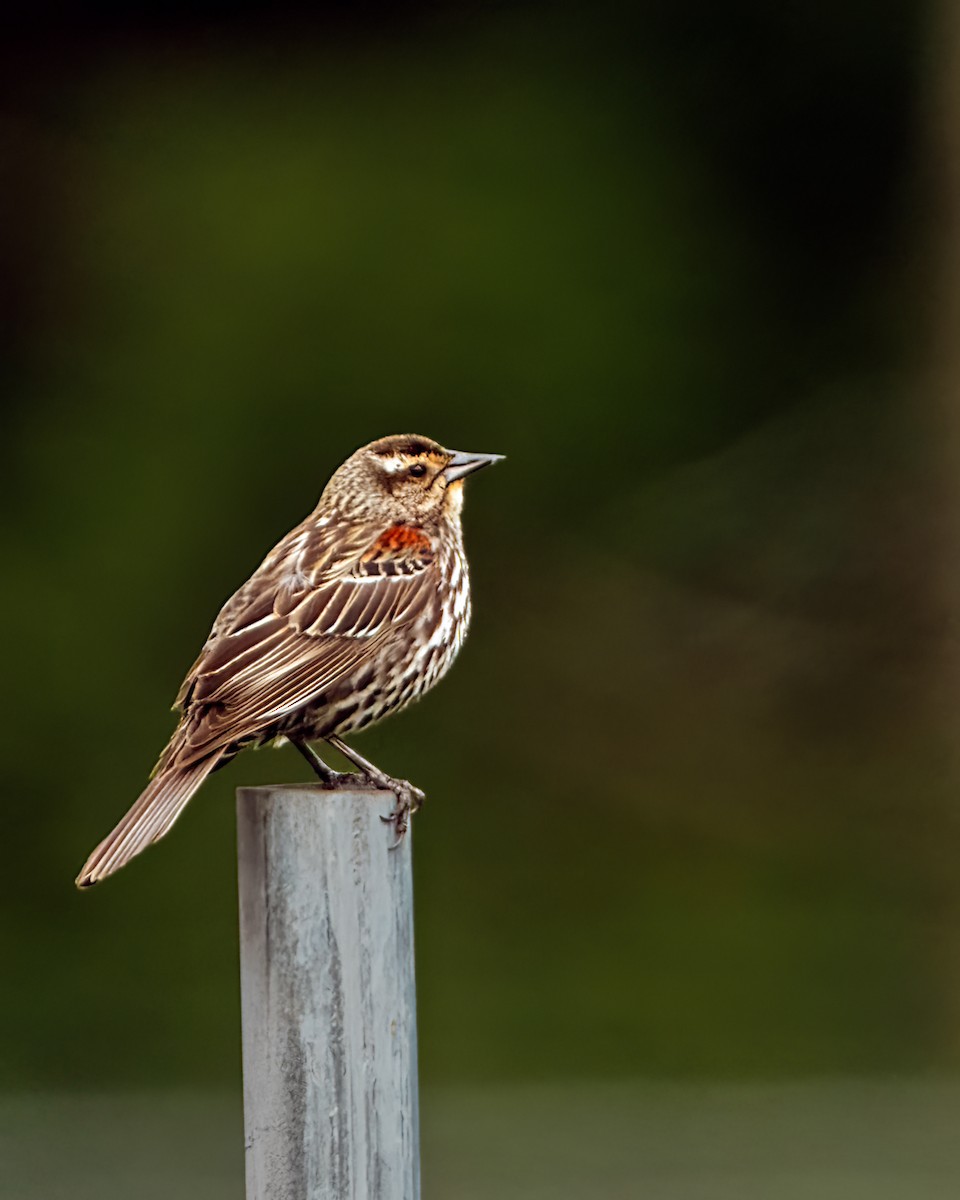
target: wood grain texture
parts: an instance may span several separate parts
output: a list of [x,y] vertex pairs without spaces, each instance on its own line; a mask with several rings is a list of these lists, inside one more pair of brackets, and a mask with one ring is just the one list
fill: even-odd
[[411,853],[410,836],[394,851],[392,829],[379,820],[391,807],[392,796],[384,791],[335,790],[299,785],[238,790],[238,827],[244,1094],[247,1200],[414,1200],[420,1197],[417,1064]]

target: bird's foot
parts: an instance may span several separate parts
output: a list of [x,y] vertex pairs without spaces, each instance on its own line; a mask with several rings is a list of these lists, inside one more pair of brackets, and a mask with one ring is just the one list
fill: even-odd
[[292,743],[308,762],[311,768],[324,787],[334,790],[341,788],[348,788],[366,782],[366,776],[351,772],[341,772],[329,767],[316,751],[308,742],[290,739]]
[[357,772],[342,772],[330,770],[329,775],[318,776],[324,787],[330,790],[350,790],[369,786],[369,781],[363,773]]
[[393,792],[395,797],[394,808],[390,814],[381,816],[382,821],[393,826],[396,836],[396,840],[391,848],[395,849],[401,845],[409,828],[410,818],[421,808],[425,798],[424,792],[407,781],[395,779],[387,776],[373,780],[377,786]]
[[365,773],[357,771],[349,772],[341,772],[328,767],[320,759],[318,764],[311,762],[312,767],[317,778],[326,790],[348,790],[369,787],[371,781]]
[[327,735],[327,741],[360,769],[368,783],[379,789],[390,791],[395,795],[394,810],[388,815],[382,816],[381,820],[394,826],[397,840],[392,848],[397,848],[402,842],[408,830],[410,817],[421,808],[425,797],[424,792],[407,781],[390,777],[373,764],[344,743],[340,738],[334,735]]

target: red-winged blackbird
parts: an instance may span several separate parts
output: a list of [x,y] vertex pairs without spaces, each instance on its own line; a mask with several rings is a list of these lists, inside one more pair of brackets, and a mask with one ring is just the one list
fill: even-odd
[[470,616],[469,580],[460,521],[464,477],[502,456],[453,452],[424,437],[395,434],[358,449],[332,476],[313,513],[278,543],[250,579],[224,605],[199,656],[182,685],[175,704],[183,715],[144,792],[117,826],[92,852],[76,881],[80,888],[99,882],[167,832],[204,779],[246,747],[288,740],[304,755],[323,782],[330,784],[339,779],[308,743],[323,739],[351,760],[369,781],[396,794],[391,818],[399,838],[424,795],[407,782],[390,778],[339,740],[417,699],[446,673],[463,642]]

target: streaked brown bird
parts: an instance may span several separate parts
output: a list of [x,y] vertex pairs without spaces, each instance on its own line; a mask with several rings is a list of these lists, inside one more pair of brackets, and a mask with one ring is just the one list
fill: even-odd
[[468,569],[462,541],[461,516],[464,478],[503,456],[450,451],[426,437],[394,434],[358,449],[332,476],[312,514],[279,542],[252,576],[225,604],[175,700],[182,717],[144,792],[112,832],[93,851],[76,880],[78,888],[93,885],[119,869],[168,831],[205,778],[248,746],[287,741],[297,747],[323,782],[334,785],[341,776],[326,765],[309,743],[324,740],[353,762],[371,784],[394,793],[395,803],[389,819],[401,839],[424,794],[406,781],[390,778],[340,739],[415,701],[447,672],[463,642],[471,612]]

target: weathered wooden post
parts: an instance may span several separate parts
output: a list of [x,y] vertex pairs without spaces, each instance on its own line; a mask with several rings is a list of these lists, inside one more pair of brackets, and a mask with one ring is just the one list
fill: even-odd
[[390,810],[392,796],[381,790],[335,790],[300,785],[239,789],[238,828],[244,1092],[247,1200],[418,1200],[420,1193],[416,1023],[410,835],[393,851],[394,831],[379,818]]

